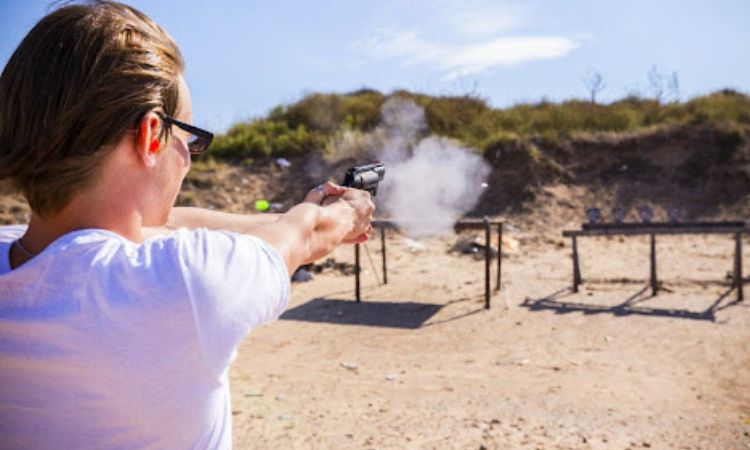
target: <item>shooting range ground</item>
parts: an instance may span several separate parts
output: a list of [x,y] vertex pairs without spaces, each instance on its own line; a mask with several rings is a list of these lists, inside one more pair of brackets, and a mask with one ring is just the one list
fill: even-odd
[[[561,229],[538,229],[505,222],[504,235],[518,241],[518,250],[502,254],[502,294],[493,293],[491,310],[484,309],[483,291],[485,260],[449,251],[458,235],[418,240],[426,248],[415,254],[400,233],[386,228],[388,285],[378,285],[362,245],[362,303],[353,302],[353,275],[332,270],[317,274],[311,282],[295,284],[288,312],[277,322],[259,329],[241,346],[232,373],[235,448],[510,448],[514,449],[745,448],[750,430],[750,311],[748,301],[737,302],[731,281],[735,242],[731,234],[656,235],[659,293],[653,298],[649,288],[649,235],[605,235],[578,240],[584,281],[576,294],[571,290],[571,241],[561,236]],[[344,245],[332,255],[337,262],[354,264],[353,248]],[[368,244],[380,275],[379,227]],[[750,246],[742,245],[743,262],[750,260]],[[483,229],[466,231],[479,234],[477,242],[484,243]],[[491,267],[491,288],[495,289],[495,266]]]

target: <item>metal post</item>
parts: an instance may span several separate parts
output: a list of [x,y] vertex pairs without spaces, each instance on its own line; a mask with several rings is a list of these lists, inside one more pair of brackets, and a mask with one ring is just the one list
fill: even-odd
[[743,301],[743,286],[742,263],[742,233],[735,233],[735,257],[734,278],[735,286],[737,289],[737,301]]
[[655,234],[651,232],[650,237],[650,280],[652,291],[652,295],[655,296],[657,295],[658,287],[656,265],[656,253]]
[[491,255],[491,232],[489,220],[486,216],[484,219],[485,237],[485,309],[490,309],[490,277]]
[[384,285],[388,283],[387,273],[386,260],[386,243],[385,228],[385,224],[381,224],[381,249],[382,263],[383,281]]
[[502,257],[502,250],[503,228],[503,224],[501,221],[498,225],[498,237],[497,260],[496,291],[501,291],[501,279]]
[[360,244],[355,244],[355,290],[356,302],[361,302],[360,285]]
[[571,236],[572,242],[572,248],[573,270],[573,292],[576,293],[578,292],[578,286],[581,282],[581,277],[579,263],[579,259],[577,245],[577,236]]

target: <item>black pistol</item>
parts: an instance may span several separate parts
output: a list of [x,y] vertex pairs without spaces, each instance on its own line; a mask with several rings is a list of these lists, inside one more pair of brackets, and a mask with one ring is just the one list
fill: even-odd
[[379,182],[383,180],[385,173],[385,166],[381,163],[377,162],[348,168],[343,181],[342,186],[350,187],[367,191],[374,197],[376,195]]

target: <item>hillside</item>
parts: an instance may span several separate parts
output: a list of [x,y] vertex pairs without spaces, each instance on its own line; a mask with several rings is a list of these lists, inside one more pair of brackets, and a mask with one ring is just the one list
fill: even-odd
[[[576,101],[554,104],[521,105],[506,109],[491,109],[483,100],[470,97],[432,97],[404,92],[390,95],[409,99],[424,109],[426,125],[419,133],[445,136],[481,154],[492,168],[487,187],[471,215],[507,216],[524,223],[556,227],[571,221],[579,223],[587,206],[599,206],[606,215],[615,205],[632,211],[639,205],[650,204],[662,218],[668,208],[680,208],[684,218],[748,217],[750,207],[750,98],[734,91],[722,91],[687,102],[663,105],[651,100],[629,98],[607,105]],[[274,109],[267,117],[235,125],[224,136],[218,136],[208,155],[196,160],[177,202],[182,205],[194,205],[233,211],[252,211],[257,198],[289,206],[303,197],[306,190],[325,179],[339,180],[347,166],[378,158],[382,106],[389,97],[369,89],[350,94],[313,94],[294,104]],[[28,211],[22,200],[5,189],[0,196],[0,223],[23,222]],[[283,169],[274,162],[279,156],[289,159],[291,166]]]

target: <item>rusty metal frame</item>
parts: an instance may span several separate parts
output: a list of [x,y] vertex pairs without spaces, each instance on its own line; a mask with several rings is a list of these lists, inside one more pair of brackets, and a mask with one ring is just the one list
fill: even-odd
[[[502,221],[492,220],[486,217],[483,219],[464,219],[457,221],[454,225],[454,231],[458,231],[464,229],[477,229],[485,231],[485,309],[490,309],[491,303],[491,290],[490,275],[492,262],[491,251],[491,241],[492,227],[497,226],[497,243],[498,247],[496,273],[496,284],[495,291],[501,291],[502,275],[502,246],[503,228],[504,224]],[[388,284],[387,267],[387,255],[385,233],[385,229],[389,227],[394,228],[400,223],[405,222],[388,219],[379,219],[372,222],[373,228],[380,228],[381,246],[381,253],[383,276],[384,284]],[[361,271],[360,256],[360,244],[355,244],[355,297],[357,302],[361,302],[361,284],[360,275]]]
[[650,284],[653,296],[657,295],[658,289],[656,254],[656,235],[703,234],[734,234],[735,244],[733,275],[733,288],[737,290],[737,301],[743,301],[742,248],[742,233],[750,233],[745,221],[723,221],[709,222],[705,221],[677,223],[666,222],[648,223],[617,223],[584,224],[581,230],[566,230],[562,232],[563,237],[570,237],[572,242],[573,281],[572,288],[573,292],[578,292],[578,287],[582,282],[577,244],[577,238],[589,236],[640,235],[650,235]]

